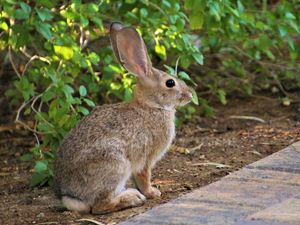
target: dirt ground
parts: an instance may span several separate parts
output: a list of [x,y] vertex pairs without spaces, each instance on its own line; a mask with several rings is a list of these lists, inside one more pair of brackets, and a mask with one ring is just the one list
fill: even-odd
[[[251,98],[237,99],[231,99],[228,105],[224,106],[216,105],[218,112],[214,118],[204,118],[198,117],[182,126],[177,132],[176,140],[170,151],[157,165],[153,172],[153,184],[161,190],[163,198],[147,201],[143,206],[101,216],[85,215],[77,215],[64,210],[54,195],[50,187],[30,188],[29,183],[32,172],[32,162],[22,162],[18,159],[34,144],[34,139],[31,134],[15,126],[10,118],[1,118],[0,133],[0,224],[6,225],[15,224],[90,224],[79,219],[91,219],[106,224],[114,224],[141,213],[155,206],[169,201],[202,186],[206,185],[250,163],[258,160],[283,148],[294,142],[300,140],[300,104],[296,103],[288,107],[282,106],[278,99],[262,96],[256,96]],[[241,118],[235,116],[251,116],[263,119],[265,123],[251,119]]]

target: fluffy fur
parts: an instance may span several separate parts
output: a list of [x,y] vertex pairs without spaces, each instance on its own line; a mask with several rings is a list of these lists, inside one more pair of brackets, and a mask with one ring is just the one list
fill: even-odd
[[[159,190],[151,186],[151,170],[155,164],[166,152],[175,136],[175,128],[174,119],[176,106],[188,103],[191,99],[191,92],[184,82],[152,67],[143,40],[133,28],[124,27],[118,23],[113,23],[111,27],[111,42],[118,61],[130,72],[138,77],[134,98],[131,102],[106,105],[96,107],[88,116],[84,117],[66,137],[60,146],[55,163],[54,174],[55,191],[62,200],[63,204],[70,210],[84,213],[89,212],[100,214],[114,211],[143,204],[146,198],[152,198],[161,196]],[[126,181],[132,176],[138,189],[125,189]],[[174,87],[170,88],[166,86],[167,79],[172,79],[176,82]]]

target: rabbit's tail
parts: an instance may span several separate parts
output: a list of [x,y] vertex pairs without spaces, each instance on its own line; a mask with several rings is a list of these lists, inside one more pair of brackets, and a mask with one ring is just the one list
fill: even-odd
[[73,211],[79,212],[82,213],[89,213],[91,209],[91,207],[87,204],[80,200],[72,197],[66,196],[62,196],[62,202],[63,204],[68,210]]

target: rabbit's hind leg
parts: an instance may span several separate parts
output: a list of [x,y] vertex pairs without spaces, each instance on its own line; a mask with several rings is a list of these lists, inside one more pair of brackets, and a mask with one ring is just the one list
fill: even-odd
[[91,209],[91,207],[89,205],[78,199],[67,196],[63,196],[62,199],[62,203],[67,209],[71,211],[75,211],[81,213],[89,213]]
[[116,211],[123,209],[139,206],[143,204],[145,202],[146,198],[143,194],[141,194],[138,190],[130,188],[122,192],[112,199],[108,199],[103,201],[96,202],[92,208],[92,214],[104,214]]

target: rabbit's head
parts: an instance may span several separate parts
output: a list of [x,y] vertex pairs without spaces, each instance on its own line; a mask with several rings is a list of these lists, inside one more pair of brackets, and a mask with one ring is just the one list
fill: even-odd
[[153,67],[148,55],[146,46],[142,38],[134,28],[126,27],[119,23],[112,23],[110,30],[110,37],[112,46],[116,57],[120,64],[131,73],[137,76],[137,84],[134,95],[136,101],[140,104],[144,104],[153,107],[167,109],[174,109],[174,107],[184,105],[191,101],[192,95],[191,89],[181,80]]

